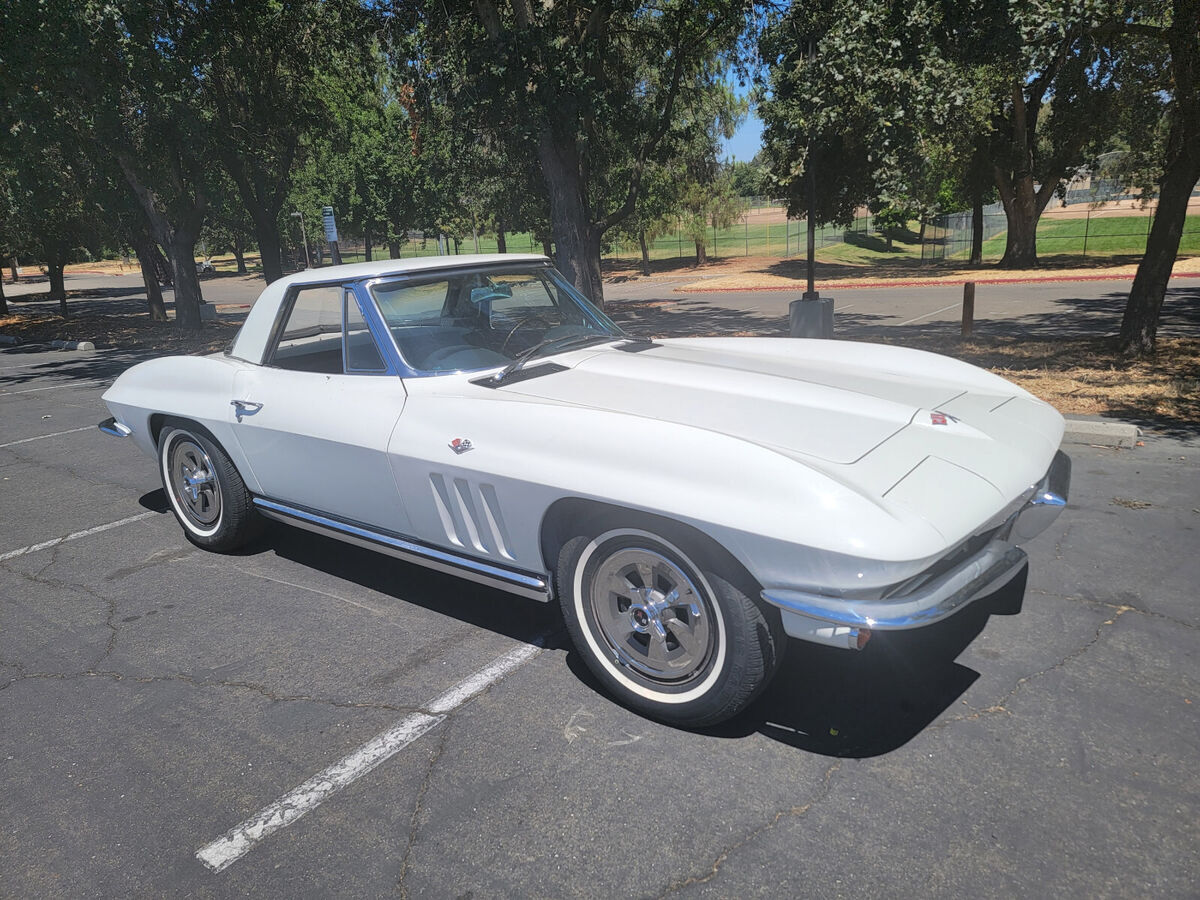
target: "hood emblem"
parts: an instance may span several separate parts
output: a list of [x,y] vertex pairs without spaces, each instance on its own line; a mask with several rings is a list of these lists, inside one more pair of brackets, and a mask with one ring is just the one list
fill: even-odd
[[473,444],[469,439],[463,438],[454,438],[448,445],[455,453],[460,455],[468,451],[473,449]]
[[946,426],[951,422],[956,422],[959,420],[953,416],[940,412],[931,412],[930,415],[931,424],[934,425]]

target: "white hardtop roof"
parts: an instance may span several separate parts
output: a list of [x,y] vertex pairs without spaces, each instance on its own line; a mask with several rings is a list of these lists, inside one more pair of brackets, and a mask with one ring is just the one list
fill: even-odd
[[322,284],[333,282],[351,282],[371,278],[495,264],[545,263],[549,261],[546,256],[535,254],[479,254],[423,257],[404,259],[392,259],[310,269],[287,276],[267,285],[252,307],[234,343],[232,356],[257,363],[261,360],[278,308],[289,288],[295,285]]
[[376,261],[323,267],[301,271],[274,282],[271,287],[281,286],[285,289],[295,284],[324,283],[332,281],[348,281],[448,268],[455,268],[502,263],[547,262],[547,257],[539,254],[506,254],[471,254],[418,257],[406,259],[387,259]]

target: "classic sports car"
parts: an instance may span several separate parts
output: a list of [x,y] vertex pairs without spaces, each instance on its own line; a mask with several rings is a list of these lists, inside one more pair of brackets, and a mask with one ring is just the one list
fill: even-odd
[[538,255],[499,255],[374,262],[302,272],[267,286],[224,355],[154,359],[127,370],[103,396],[113,416],[99,426],[156,457],[170,505],[192,543],[225,552],[254,539],[265,516],[541,601],[557,600],[575,645],[599,680],[622,702],[658,719],[689,726],[716,723],[741,710],[773,676],[789,637],[860,650],[875,631],[916,628],[944,618],[1014,577],[1027,559],[1017,545],[1045,529],[1065,506],[1071,462],[1058,448],[1065,424],[1056,410],[995,375],[945,357],[905,349],[841,341],[741,338],[652,340],[626,335]]

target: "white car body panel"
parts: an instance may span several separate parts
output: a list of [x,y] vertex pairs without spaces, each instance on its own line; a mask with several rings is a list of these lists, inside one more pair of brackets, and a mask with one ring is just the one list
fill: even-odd
[[[730,553],[762,587],[762,597],[781,608],[789,635],[846,646],[855,630],[839,623],[871,621],[892,587],[921,575],[985,528],[996,528],[1024,508],[1056,458],[1064,421],[1053,408],[1000,377],[952,359],[902,348],[848,342],[761,338],[673,339],[629,353],[615,342],[552,355],[561,370],[492,387],[480,383],[482,372],[403,378],[397,375],[323,374],[263,367],[281,308],[292,286],[323,283],[366,284],[372,279],[455,267],[544,261],[542,257],[507,255],[378,262],[296,274],[264,289],[227,356],[167,358],[133,367],[103,397],[145,453],[155,453],[154,424],[167,415],[198,422],[225,448],[254,496],[352,524],[359,539],[377,529],[396,545],[412,541],[466,560],[527,574],[535,596],[556,562],[543,556],[542,528],[548,509],[563,499],[591,501],[672,520],[702,532]],[[977,579],[1010,577],[1018,561],[1005,535],[939,585],[940,615],[979,594]],[[933,614],[898,603],[895,627],[910,627]],[[262,407],[240,416],[232,401]],[[468,439],[472,449],[455,453],[454,439]]]

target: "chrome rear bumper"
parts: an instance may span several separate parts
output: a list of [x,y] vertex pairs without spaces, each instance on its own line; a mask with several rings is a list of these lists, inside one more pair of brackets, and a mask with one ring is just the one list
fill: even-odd
[[113,416],[97,424],[97,427],[103,432],[110,435],[120,437],[127,437],[132,434],[132,430],[127,426],[117,421]]
[[1066,506],[1070,483],[1071,459],[1059,450],[1047,472],[1016,511],[1006,517],[981,549],[933,577],[910,579],[915,587],[882,597],[864,598],[826,595],[807,591],[775,588],[762,591],[762,599],[780,609],[785,630],[790,636],[848,648],[859,646],[858,630],[900,630],[924,626],[948,617],[973,600],[999,589],[1016,575],[1028,559],[1018,545],[1047,529]]

